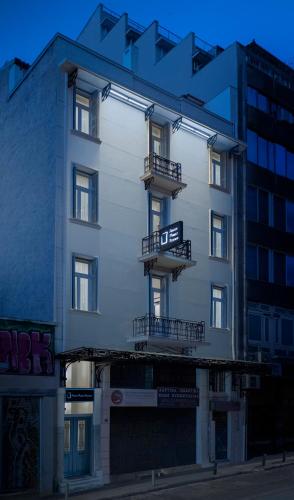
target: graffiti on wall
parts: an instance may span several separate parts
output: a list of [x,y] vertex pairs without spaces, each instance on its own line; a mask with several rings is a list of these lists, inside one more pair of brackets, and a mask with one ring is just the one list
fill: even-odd
[[41,375],[53,375],[54,371],[54,344],[53,327],[28,323],[18,323],[6,321],[0,321],[0,373],[12,374]]
[[6,491],[12,491],[22,489],[33,489],[38,487],[39,473],[39,399],[26,397],[4,397],[2,409],[3,421],[3,442],[2,449],[3,477],[2,488]]

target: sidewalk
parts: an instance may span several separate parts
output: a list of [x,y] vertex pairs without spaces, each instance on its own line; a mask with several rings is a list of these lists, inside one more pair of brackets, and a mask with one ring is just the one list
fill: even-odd
[[[167,469],[161,471],[160,477],[157,477],[157,470],[154,487],[152,484],[151,474],[143,479],[139,479],[135,481],[122,481],[105,486],[90,492],[84,492],[68,495],[75,500],[103,500],[129,498],[135,495],[148,493],[175,487],[201,482],[205,482],[238,475],[252,473],[264,470],[269,470],[280,467],[294,466],[294,453],[289,453],[286,457],[286,461],[282,462],[282,454],[266,457],[266,464],[263,468],[262,457],[255,458],[242,464],[234,465],[227,463],[219,463],[216,475],[213,464],[206,468],[201,468],[197,465],[193,466],[177,468],[170,474]],[[10,500],[13,498],[16,500],[36,500],[40,497],[26,496],[4,496],[0,495],[0,500]],[[56,500],[65,498],[64,494],[47,497],[41,497],[43,500]]]

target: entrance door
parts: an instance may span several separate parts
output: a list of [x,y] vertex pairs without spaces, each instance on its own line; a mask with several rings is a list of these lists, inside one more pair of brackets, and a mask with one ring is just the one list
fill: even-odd
[[213,418],[215,422],[215,456],[216,460],[227,460],[227,412],[214,411],[213,414]]
[[88,416],[79,415],[75,416],[71,416],[65,417],[64,426],[64,471],[65,476],[78,476],[88,474],[90,471],[90,439],[91,417]]

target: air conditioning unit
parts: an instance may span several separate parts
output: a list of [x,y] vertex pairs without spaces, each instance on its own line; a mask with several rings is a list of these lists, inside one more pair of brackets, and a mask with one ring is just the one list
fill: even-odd
[[241,384],[242,390],[255,389],[260,389],[260,376],[256,375],[255,375],[245,374],[247,375],[242,375],[242,379]]

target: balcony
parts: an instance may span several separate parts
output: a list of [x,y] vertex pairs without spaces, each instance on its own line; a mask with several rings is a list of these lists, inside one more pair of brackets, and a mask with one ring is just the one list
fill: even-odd
[[178,222],[158,231],[156,231],[142,240],[142,256],[139,260],[144,263],[144,274],[146,275],[152,270],[168,273],[172,273],[173,281],[175,281],[182,270],[189,267],[195,266],[196,262],[191,259],[191,241],[187,240],[183,241],[182,236],[182,222]]
[[144,181],[145,189],[153,189],[172,197],[174,199],[182,189],[186,187],[186,184],[182,182],[181,164],[172,161],[151,152],[148,157],[145,158],[144,165],[144,174],[140,179]]
[[157,317],[152,314],[147,314],[144,316],[135,318],[133,322],[133,337],[131,341],[136,343],[138,347],[144,347],[147,343],[159,346],[161,345],[173,347],[194,347],[198,344],[203,344],[205,341],[205,321],[189,321],[164,317]]

